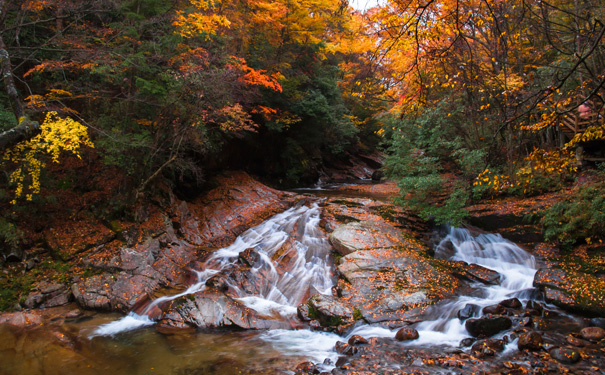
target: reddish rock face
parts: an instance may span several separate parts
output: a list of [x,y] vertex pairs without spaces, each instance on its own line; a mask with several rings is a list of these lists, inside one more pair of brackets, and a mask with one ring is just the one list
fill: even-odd
[[145,301],[161,286],[176,286],[187,284],[187,267],[198,259],[201,247],[205,249],[222,247],[230,243],[245,230],[260,223],[272,215],[293,205],[295,194],[277,191],[254,180],[244,172],[233,172],[217,178],[218,187],[191,203],[175,201],[167,214],[159,212],[141,225],[144,235],[139,237],[137,242],[128,247],[122,247],[112,252],[93,254],[84,261],[86,265],[104,272],[102,274],[76,280],[71,289],[78,303],[85,308],[107,310],[128,311]]
[[247,229],[259,224],[270,216],[286,209],[293,204],[294,193],[283,192],[270,188],[253,179],[244,172],[233,172],[216,179],[219,186],[211,191],[203,197],[190,204],[191,213],[184,221],[181,231],[187,241],[196,245],[214,247],[223,247],[229,245],[237,236]]

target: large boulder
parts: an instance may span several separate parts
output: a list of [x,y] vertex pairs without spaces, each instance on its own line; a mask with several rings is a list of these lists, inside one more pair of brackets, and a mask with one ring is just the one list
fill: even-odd
[[192,295],[190,295],[174,300],[171,306],[164,314],[159,322],[160,326],[164,326],[180,328],[192,327],[205,328],[227,327],[247,329],[261,329],[290,328],[287,324],[280,320],[268,316],[264,316],[254,310],[247,307],[241,302],[221,292],[211,289],[207,289]]
[[159,283],[158,279],[153,278],[142,275],[132,275],[125,273],[120,273],[116,275],[105,273],[103,274],[77,280],[72,286],[71,290],[76,300],[82,307],[97,310],[109,310],[126,312],[131,310],[137,304],[148,298],[153,291],[157,289]]
[[354,309],[358,310],[365,320],[371,323],[382,323],[393,327],[407,321],[416,319],[427,307],[444,297],[450,295],[459,285],[459,281],[447,273],[439,270],[423,257],[415,246],[408,242],[408,251],[405,247],[395,248],[383,248],[367,250],[359,250],[341,258],[338,269],[343,279],[339,284],[342,290],[342,295]]
[[227,246],[240,234],[247,229],[259,224],[270,216],[286,209],[293,204],[293,198],[295,194],[276,190],[268,187],[253,179],[244,172],[233,172],[217,177],[215,183],[220,185],[189,205],[190,212],[184,212],[181,219],[181,226],[180,231],[190,243],[200,246],[221,247]]
[[548,302],[556,305],[564,309],[589,315],[602,316],[605,311],[605,280],[594,275],[579,272],[560,269],[548,268],[539,269],[534,278],[534,286],[540,289],[544,294],[544,299]]
[[512,322],[510,318],[504,316],[492,315],[487,315],[480,318],[466,320],[465,327],[471,336],[476,337],[483,335],[488,337],[496,334],[504,330],[511,328]]

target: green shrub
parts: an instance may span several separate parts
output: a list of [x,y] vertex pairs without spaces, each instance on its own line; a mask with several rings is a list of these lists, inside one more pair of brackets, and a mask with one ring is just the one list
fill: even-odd
[[605,238],[605,211],[605,182],[601,181],[600,182],[587,184],[580,187],[578,191],[563,201],[557,203],[548,209],[540,213],[541,218],[540,222],[543,227],[545,240],[557,242],[564,246],[570,246],[580,240],[584,240],[590,242]]
[[[465,117],[458,107],[442,100],[432,108],[424,110],[416,116],[401,119],[392,117],[383,119],[388,128],[392,129],[388,142],[388,155],[385,163],[387,174],[396,180],[401,191],[401,196],[396,202],[413,210],[426,219],[432,218],[438,223],[450,223],[457,226],[467,214],[465,207],[470,202],[470,179],[474,178],[484,166],[485,151],[479,148],[473,148],[457,135],[459,129],[467,126]],[[443,172],[451,172],[445,178]]]
[[20,244],[23,237],[22,231],[13,223],[9,221],[4,217],[0,217],[0,244],[2,248],[9,251],[18,248]]

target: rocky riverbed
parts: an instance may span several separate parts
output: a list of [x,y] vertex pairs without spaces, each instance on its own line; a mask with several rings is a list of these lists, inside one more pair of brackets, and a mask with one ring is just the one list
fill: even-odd
[[[297,329],[336,335],[332,359],[304,361],[287,356],[269,369],[306,374],[329,372],[336,374],[535,373],[571,372],[601,375],[603,364],[605,300],[601,298],[603,277],[578,270],[560,266],[566,256],[550,245],[537,242],[535,236],[520,237],[524,247],[536,256],[538,267],[534,280],[535,292],[516,298],[504,298],[488,307],[465,306],[456,313],[470,336],[455,345],[412,344],[423,339],[416,328],[440,306],[461,295],[474,295],[477,285],[498,286],[502,275],[486,267],[463,261],[450,260],[452,248],[445,243],[438,252],[433,248],[439,235],[424,221],[387,201],[351,197],[350,192],[361,191],[383,194],[395,191],[394,185],[369,185],[347,188],[347,196],[323,198],[278,191],[258,183],[244,173],[237,172],[218,177],[215,188],[193,202],[184,202],[172,197],[169,205],[143,206],[140,222],[112,229],[101,242],[70,241],[80,245],[67,250],[75,266],[84,270],[63,278],[37,279],[17,310],[0,316],[0,326],[10,327],[13,337],[53,327],[44,337],[76,357],[81,354],[81,340],[66,327],[75,320],[91,317],[93,311],[137,312],[157,322],[154,326],[161,336],[192,335],[192,330],[239,329]],[[256,271],[266,250],[252,247],[240,251],[231,263],[204,281],[202,289],[164,303],[151,304],[158,296],[174,294],[200,281],[199,272],[215,257],[216,250],[230,245],[242,232],[289,208],[305,212],[315,207],[321,214],[319,239],[330,247],[326,262],[331,262],[332,290],[323,291],[310,287],[298,297],[296,313],[267,314],[241,298],[243,290],[258,296],[268,275]],[[280,277],[291,272],[304,231],[300,223],[283,229],[287,239],[271,250],[270,258],[276,262],[275,273]],[[473,224],[490,229],[493,222],[499,222],[502,230],[517,233],[514,228],[520,221],[483,206],[473,209]],[[37,266],[26,259],[22,267],[25,273]],[[238,371],[259,372],[243,366]]]

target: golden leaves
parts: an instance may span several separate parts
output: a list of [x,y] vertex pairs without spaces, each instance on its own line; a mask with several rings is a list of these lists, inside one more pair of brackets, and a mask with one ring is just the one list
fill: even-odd
[[40,193],[40,176],[41,170],[46,164],[42,158],[49,155],[52,161],[58,164],[61,153],[68,152],[80,157],[79,152],[83,146],[94,147],[88,136],[87,127],[72,119],[59,117],[56,112],[49,112],[41,125],[42,133],[26,142],[19,143],[4,155],[4,159],[19,166],[10,174],[10,182],[15,185],[15,197],[11,203],[16,204],[17,200],[25,196],[26,200],[31,201],[34,195]]

